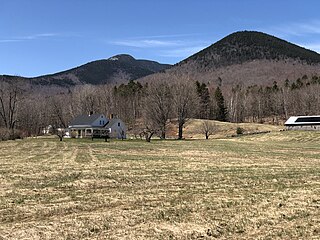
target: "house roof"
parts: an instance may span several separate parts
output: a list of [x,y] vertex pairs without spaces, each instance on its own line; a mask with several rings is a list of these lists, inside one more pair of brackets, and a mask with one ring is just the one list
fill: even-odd
[[95,121],[96,120],[102,116],[102,114],[94,114],[90,115],[82,115],[78,116],[74,119],[71,121],[70,125],[72,126],[76,125],[87,126],[92,125]]
[[285,123],[286,126],[294,126],[311,125],[320,125],[320,116],[293,116],[289,118]]
[[122,120],[115,118],[112,119],[110,119],[106,126],[108,128],[109,128],[116,123]]

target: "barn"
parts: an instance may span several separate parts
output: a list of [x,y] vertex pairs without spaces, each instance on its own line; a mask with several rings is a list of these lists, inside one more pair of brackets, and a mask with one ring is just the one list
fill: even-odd
[[291,116],[285,123],[286,129],[289,130],[306,130],[313,131],[317,130],[320,131],[320,116]]

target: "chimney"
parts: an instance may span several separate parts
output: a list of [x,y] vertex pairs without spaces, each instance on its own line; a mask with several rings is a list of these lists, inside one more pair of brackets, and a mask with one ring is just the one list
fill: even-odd
[[90,111],[89,114],[89,116],[93,115],[93,111]]
[[113,119],[114,115],[112,114],[110,114],[109,117],[109,119]]

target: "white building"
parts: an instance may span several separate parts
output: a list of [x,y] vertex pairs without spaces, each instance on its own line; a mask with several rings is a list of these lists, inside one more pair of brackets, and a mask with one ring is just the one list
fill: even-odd
[[285,123],[286,128],[289,130],[320,130],[320,117],[319,115],[317,116],[293,116],[288,119]]
[[124,139],[126,138],[126,127],[124,123],[121,119],[115,118],[113,118],[109,120],[106,126],[107,129],[109,129],[109,134],[111,138]]
[[72,120],[69,126],[70,132],[71,137],[81,138],[88,137],[92,138],[93,137],[106,137],[122,139],[126,139],[126,127],[124,123],[120,119],[112,118],[110,119],[106,118],[104,114],[91,114],[87,115],[81,115]]

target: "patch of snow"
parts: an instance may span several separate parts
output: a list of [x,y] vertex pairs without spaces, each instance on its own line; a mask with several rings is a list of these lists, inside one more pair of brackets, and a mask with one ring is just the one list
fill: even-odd
[[107,60],[114,61],[120,60],[116,57],[112,57]]

